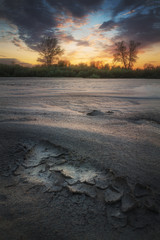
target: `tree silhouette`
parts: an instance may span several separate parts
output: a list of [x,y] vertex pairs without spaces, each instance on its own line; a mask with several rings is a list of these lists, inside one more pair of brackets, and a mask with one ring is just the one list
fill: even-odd
[[144,69],[151,70],[152,70],[154,69],[154,65],[149,63],[145,63],[147,64],[144,64]]
[[131,40],[128,45],[128,68],[131,69],[136,61],[137,59],[137,49],[140,44],[139,42],[135,42],[132,40]]
[[137,59],[137,49],[140,44],[139,42],[136,42],[132,40],[127,44],[127,43],[123,41],[115,43],[116,49],[115,48],[114,58],[114,62],[121,62],[123,65],[125,69],[131,69],[136,61]]
[[69,67],[71,65],[70,61],[66,60],[62,60],[58,61],[58,66],[61,67]]
[[103,62],[101,61],[91,61],[90,63],[90,67],[97,68],[98,69],[102,69],[104,66]]
[[127,68],[127,58],[128,56],[127,49],[126,45],[124,41],[119,42],[115,43],[116,49],[115,48],[114,58],[114,62],[121,62],[124,66],[124,68]]
[[50,37],[46,37],[42,39],[41,43],[39,43],[37,47],[37,51],[39,52],[40,58],[37,59],[37,61],[41,62],[48,66],[50,66],[53,62],[54,61],[56,56],[60,55],[64,52],[63,51],[59,45],[58,44],[58,40],[56,38]]

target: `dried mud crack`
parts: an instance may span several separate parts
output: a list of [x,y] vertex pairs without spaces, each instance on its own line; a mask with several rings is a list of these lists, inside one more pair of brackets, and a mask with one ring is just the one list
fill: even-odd
[[[87,231],[91,225],[92,229],[98,227],[101,234],[98,238],[89,231],[86,239],[103,239],[110,234],[109,231],[113,234],[114,229],[119,232],[122,229],[130,229],[131,232],[137,229],[141,229],[145,230],[149,226],[154,226],[159,224],[159,195],[148,186],[143,185],[139,183],[132,185],[128,184],[127,178],[119,176],[110,169],[98,169],[85,160],[79,159],[71,152],[48,141],[43,140],[38,143],[31,143],[29,147],[24,144],[20,144],[14,153],[19,157],[16,163],[8,168],[3,176],[1,173],[2,184],[0,196],[1,223],[0,232],[3,232],[2,239],[7,239],[7,231],[13,233],[14,228],[13,239],[82,239],[84,235],[83,228]],[[65,225],[69,223],[68,230],[65,231]],[[44,229],[37,229],[43,225]],[[30,228],[29,234],[27,229]]]

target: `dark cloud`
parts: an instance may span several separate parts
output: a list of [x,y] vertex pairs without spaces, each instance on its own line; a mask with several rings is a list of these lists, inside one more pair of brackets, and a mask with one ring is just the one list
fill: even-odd
[[17,37],[13,37],[11,41],[15,46],[21,49],[26,50],[30,50],[30,51],[32,50],[24,46],[23,42],[18,38]]
[[114,8],[112,13],[113,15],[114,16],[115,16],[120,13],[127,11],[131,11],[136,9],[140,7],[146,6],[148,4],[147,2],[155,1],[153,0],[133,0],[135,1],[131,0],[120,0],[119,4]]
[[66,0],[68,1],[64,0],[47,0],[48,3],[53,7],[59,11],[64,11],[62,12],[68,11],[73,17],[77,17],[79,18],[83,17],[87,14],[92,11],[95,11],[100,8],[101,4],[105,1],[103,0]]
[[59,30],[55,33],[57,33],[58,38],[64,41],[65,42],[73,42],[77,43],[77,46],[89,46],[89,42],[85,40],[80,40],[76,39],[70,34],[68,34],[65,32]]
[[154,14],[159,15],[160,17],[160,1],[158,0],[126,0],[120,0],[118,5],[114,6],[114,8],[112,10],[112,17],[116,17],[118,14],[122,14],[122,13],[135,11],[141,13],[144,11],[144,12],[150,9],[154,10]]
[[144,47],[148,46],[148,45],[160,42],[160,4],[159,0],[134,0],[136,1],[128,0],[120,0],[119,4],[117,5],[113,11],[112,17],[113,18],[108,21],[103,23],[99,28],[100,30],[104,31],[108,31],[113,30],[116,26],[117,34],[113,39],[114,43],[115,41],[128,40],[133,40],[141,42],[141,48]]
[[9,31],[4,32],[7,34],[5,35],[11,36],[15,36],[16,34],[16,33]]
[[157,15],[156,17],[153,11],[151,11],[147,14],[140,14],[140,13],[128,18],[122,19],[119,22],[119,33],[117,37],[115,38],[120,39],[128,39],[126,40],[132,39],[138,41],[142,43],[141,46],[143,47],[151,44],[156,43],[160,41],[160,27],[158,24],[160,20],[160,19]]
[[14,37],[12,41],[12,43],[16,46],[21,48],[22,46],[21,47],[21,42],[18,38]]
[[104,0],[67,0],[69,1],[63,0],[0,0],[0,18],[8,20],[13,24],[17,26],[19,32],[19,36],[21,40],[25,41],[28,46],[34,49],[35,46],[40,39],[44,35],[54,35],[54,28],[57,26],[56,17],[59,14],[69,14],[76,18],[81,18],[87,15],[89,12],[99,10],[100,6]]
[[31,64],[22,62],[15,58],[0,58],[0,64],[11,65],[17,64],[20,65],[28,67],[29,67],[33,66]]
[[150,11],[151,10],[153,11],[156,16],[160,16],[160,1],[158,0],[124,0],[120,0],[118,4],[119,5],[114,6],[114,8],[112,8],[112,18],[114,18],[118,16],[119,14],[121,15],[125,15],[125,12],[127,12],[134,13],[132,12],[141,13],[145,13]]
[[86,46],[84,47],[90,46],[89,42],[84,40],[76,40],[77,44],[77,46]]
[[103,23],[99,28],[99,29],[107,31],[109,31],[115,28],[117,25],[113,20],[109,20],[109,21]]
[[19,33],[20,38],[26,42],[29,46],[33,47],[35,43],[37,43],[38,42],[40,37],[55,26],[55,22],[54,22],[52,14],[49,9],[43,2],[44,1],[34,0],[35,1],[29,0],[14,0],[16,1],[9,0],[5,0],[2,4],[1,8],[0,9],[0,16],[4,18],[5,18],[18,27]]

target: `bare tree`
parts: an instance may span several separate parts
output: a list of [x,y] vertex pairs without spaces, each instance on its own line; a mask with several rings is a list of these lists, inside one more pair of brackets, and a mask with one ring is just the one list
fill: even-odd
[[114,62],[121,62],[124,66],[124,68],[127,68],[127,60],[128,54],[126,45],[124,41],[119,42],[115,43],[116,48],[115,51],[114,58]]
[[128,68],[131,69],[136,61],[137,59],[137,49],[140,44],[139,42],[134,42],[136,41],[131,40],[128,45]]
[[44,37],[39,45],[38,43],[37,49],[39,53],[40,57],[40,58],[37,59],[37,61],[41,62],[48,66],[50,66],[53,62],[56,56],[60,55],[64,52],[63,51],[59,45],[58,44],[58,40],[56,38],[50,37],[45,37],[45,39]]
[[116,47],[114,55],[114,62],[121,62],[125,68],[131,69],[136,61],[137,59],[137,53],[138,53],[137,49],[140,44],[139,42],[134,42],[136,41],[131,40],[128,44],[123,41],[115,43]]

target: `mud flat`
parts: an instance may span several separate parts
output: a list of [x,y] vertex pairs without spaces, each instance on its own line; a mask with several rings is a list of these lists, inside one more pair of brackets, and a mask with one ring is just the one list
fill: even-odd
[[[142,98],[135,94],[144,88],[140,85],[149,84],[148,80],[134,83],[125,81],[120,83],[126,87],[126,83],[136,91],[130,92],[131,96],[118,95],[114,80],[110,87],[116,96],[106,91],[102,93],[99,88],[96,92],[88,93],[89,89],[95,89],[94,81],[87,80],[87,89],[83,88],[85,81],[81,79],[73,93],[67,86],[77,83],[75,79],[69,80],[64,79],[56,80],[51,79],[37,83],[37,79],[1,79],[1,94],[0,100],[1,105],[0,120],[0,240],[50,240],[54,239],[75,240],[87,239],[104,240],[108,239],[119,240],[143,240],[160,240],[160,231],[159,227],[160,221],[160,164],[159,160],[160,152],[159,104],[160,100],[157,96],[157,91],[149,91],[147,86],[147,95]],[[56,83],[60,85],[56,91]],[[53,91],[49,90],[54,85]],[[65,93],[60,93],[62,88]],[[158,84],[156,80],[153,85]]]

